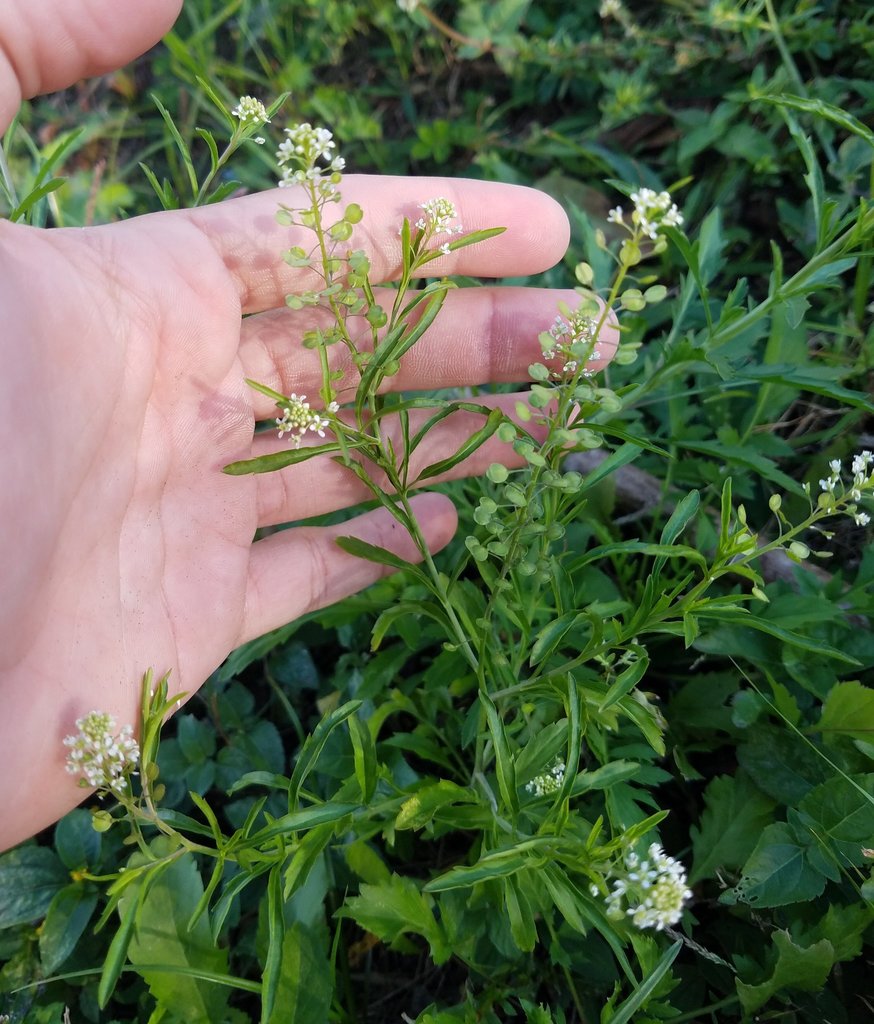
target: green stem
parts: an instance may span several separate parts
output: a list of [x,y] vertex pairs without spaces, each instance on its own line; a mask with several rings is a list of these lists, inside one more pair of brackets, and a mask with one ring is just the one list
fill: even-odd
[[[768,16],[768,25],[784,66],[789,74],[802,97],[808,98],[808,91],[784,37],[772,0],[764,0]],[[830,163],[835,162],[837,155],[829,140],[825,137],[818,121],[814,129]]]
[[683,1024],[683,1022],[695,1022],[695,1024],[699,1024],[704,1014],[713,1013],[720,1010],[734,1005],[739,1002],[739,996],[733,995],[724,999],[700,1008],[696,1010],[671,1018],[672,1024]]
[[193,206],[197,207],[202,204],[206,196],[207,191],[218,173],[238,147],[241,140],[238,131],[235,131],[224,150],[220,155],[216,164],[207,175],[200,187],[195,198]]
[[[561,964],[561,969],[576,1010],[580,1024],[587,1024],[587,1017],[582,1002],[581,998],[577,990],[573,976],[566,964]],[[552,923],[550,913],[543,914],[543,919],[547,926],[553,945],[557,948],[561,948],[561,944]]]
[[12,209],[14,210],[19,204],[17,192],[6,160],[4,140],[0,140],[0,175]]

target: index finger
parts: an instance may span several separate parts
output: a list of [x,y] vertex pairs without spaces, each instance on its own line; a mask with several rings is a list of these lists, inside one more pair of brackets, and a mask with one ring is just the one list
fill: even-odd
[[[459,274],[483,277],[523,276],[544,271],[562,259],[570,237],[567,217],[558,203],[545,193],[522,186],[465,179],[347,175],[339,186],[343,202],[326,207],[326,223],[339,219],[346,205],[356,202],[365,213],[352,238],[338,247],[340,256],[351,249],[363,249],[371,261],[371,279],[375,282],[395,280],[401,272],[401,225],[405,217],[414,222],[420,214],[420,203],[441,196],[453,202],[465,232],[497,227],[506,228],[503,234],[454,252],[429,264],[428,276]],[[283,262],[280,254],[296,244],[310,252],[316,237],[305,228],[280,226],[275,215],[281,205],[301,208],[307,199],[299,187],[266,192],[187,212],[193,224],[206,235],[237,283],[244,314],[258,312],[283,305],[286,293],[318,287],[314,273],[292,268]]]

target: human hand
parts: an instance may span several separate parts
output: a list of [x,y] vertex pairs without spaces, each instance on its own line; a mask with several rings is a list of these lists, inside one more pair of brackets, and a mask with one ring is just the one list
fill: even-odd
[[[0,317],[5,371],[0,382],[0,422],[3,428],[0,558],[0,690],[4,714],[0,734],[0,848],[18,842],[79,802],[83,793],[63,770],[63,738],[90,709],[108,711],[119,723],[136,722],[141,676],[149,666],[179,691],[193,692],[236,645],[370,584],[382,570],[339,550],[334,539],[349,533],[413,560],[416,547],[382,508],[334,528],[299,527],[252,542],[257,528],[314,516],[356,503],[367,496],[345,469],[318,458],[272,475],[235,477],[222,474],[225,464],[286,446],[272,434],[253,437],[254,421],[276,415],[272,403],[245,384],[247,376],[285,393],[318,393],[318,361],[296,341],[314,313],[285,309],[284,294],[308,286],[278,255],[299,240],[273,217],[283,193],[269,192],[194,211],[165,212],[99,228],[43,231],[0,222]],[[532,190],[474,181],[347,176],[343,200],[360,204],[367,215],[352,243],[371,254],[374,279],[391,280],[399,270],[398,226],[422,200],[439,194],[452,199],[467,230],[506,225],[506,234],[443,258],[436,271],[492,277],[540,272],[561,257],[567,242],[567,219],[553,200]],[[392,386],[411,389],[518,380],[540,353],[537,333],[552,320],[558,299],[572,296],[547,290],[482,288],[452,291],[436,324],[409,355]],[[457,520],[451,502],[439,494],[422,494],[414,505],[424,535],[435,550],[450,540]],[[422,445],[422,466],[454,447],[482,418],[454,415]],[[63,83],[40,70],[45,46],[11,63],[31,69],[24,82],[31,88]],[[470,474],[507,455],[505,445],[486,444],[463,468]],[[80,70],[107,66],[82,43]],[[15,46],[0,40],[0,52],[16,53]],[[130,39],[110,53],[120,60]]]

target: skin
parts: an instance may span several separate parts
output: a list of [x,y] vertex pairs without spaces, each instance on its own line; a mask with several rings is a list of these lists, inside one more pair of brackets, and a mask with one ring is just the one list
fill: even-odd
[[[84,793],[64,771],[63,739],[92,708],[110,712],[120,724],[136,721],[142,673],[170,671],[173,690],[193,693],[236,645],[365,587],[380,575],[380,568],[342,553],[333,538],[346,532],[414,559],[413,543],[383,509],[360,516],[338,528],[296,527],[253,542],[256,528],[301,519],[353,504],[363,497],[360,486],[331,462],[313,460],[275,475],[231,477],[220,472],[229,462],[285,447],[273,434],[253,439],[254,422],[276,414],[270,402],[246,386],[245,377],[317,398],[318,362],[296,342],[313,315],[285,309],[285,293],[307,287],[304,276],[281,262],[277,254],[300,240],[274,220],[277,203],[294,199],[286,189],[247,197],[202,210],[159,213],[93,229],[39,230],[0,221],[0,437],[0,567],[0,849],[13,845],[54,821],[79,802]],[[466,229],[506,225],[506,234],[442,259],[436,271],[493,277],[536,273],[559,261],[569,240],[566,216],[550,198],[533,190],[475,181],[347,176],[342,187],[345,202],[358,202],[367,214],[351,244],[370,251],[376,280],[397,277],[400,221],[433,195],[451,198]],[[126,5],[120,19],[117,0],[0,0],[0,131],[23,99],[117,67],[156,43],[178,14],[178,0]],[[451,293],[441,316],[403,364],[394,386],[409,389],[525,379],[525,367],[539,356],[538,334],[573,293],[492,287]],[[415,502],[423,533],[435,551],[448,542],[456,527],[456,512],[446,496],[422,493]],[[444,456],[483,420],[459,414],[422,445],[422,463]],[[477,473],[509,450],[496,442],[465,463],[464,473]],[[616,342],[612,335],[601,344],[605,360]]]

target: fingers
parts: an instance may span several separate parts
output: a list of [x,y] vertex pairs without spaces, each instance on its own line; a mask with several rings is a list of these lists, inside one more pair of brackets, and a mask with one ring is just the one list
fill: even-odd
[[[580,300],[573,291],[510,287],[504,288],[467,288],[450,291],[435,323],[402,360],[400,372],[385,383],[393,391],[481,385],[487,382],[508,383],[526,379],[529,364],[543,360],[538,334],[550,326],[562,300],[572,307]],[[318,352],[302,347],[300,339],[305,331],[317,327],[324,329],[333,323],[329,310],[321,309],[290,310],[286,308],[266,312],[243,320],[240,354],[246,376],[281,393],[316,395],[322,382]],[[332,370],[344,371],[337,385],[341,398],[353,395],[359,378],[345,345],[337,343],[328,349]],[[612,321],[604,326],[597,358],[590,363],[593,370],[602,369],[613,356],[619,335]],[[359,350],[372,349],[369,324],[362,317],[352,318],[346,324]],[[255,419],[266,419],[276,414],[271,399],[253,392]],[[393,291],[377,294],[377,299],[384,307],[392,301]]]
[[22,99],[65,87],[84,77],[105,73],[120,67],[156,43],[171,26],[180,11],[182,0],[151,0],[147,3],[127,3],[120,18],[118,0],[0,0],[0,133],[10,124]]
[[[351,535],[379,547],[385,548],[407,561],[419,562],[422,556],[406,531],[385,509],[381,508],[333,527],[302,527],[273,535],[253,545],[247,590],[245,618],[238,644],[259,636],[313,610],[329,605],[366,587],[393,570],[347,554],[336,543],[336,537]],[[417,520],[430,549],[435,552],[448,543],[455,531],[457,519],[453,504],[442,494],[424,494],[416,497],[412,502]]]
[[[521,276],[540,272],[555,264],[566,251],[569,235],[568,219],[559,205],[544,193],[519,186],[461,179],[345,175],[341,186],[343,202],[325,214],[336,219],[346,204],[357,203],[364,209],[364,218],[344,249],[365,249],[372,263],[371,279],[375,282],[397,279],[401,263],[400,227],[405,217],[415,220],[420,214],[418,203],[440,195],[455,203],[459,221],[466,231],[505,226],[504,234],[442,257],[428,266],[429,275],[462,274],[485,277]],[[275,216],[281,202],[289,206],[303,203],[301,191],[285,188],[191,211],[185,215],[207,236],[236,281],[244,313],[252,313],[283,306],[286,294],[317,286],[316,276],[283,264],[280,254],[296,244],[310,250],[315,237],[309,230],[279,226]]]
[[[335,511],[373,498],[372,492],[346,467],[327,456],[318,456],[276,472],[256,475],[258,525],[265,526],[305,519]],[[411,456],[407,480],[414,483],[426,467],[451,456],[485,423],[485,416],[478,412],[457,411],[442,421],[428,434]],[[427,484],[483,473],[492,462],[499,461],[509,466],[521,465],[523,461],[510,446],[493,435],[472,455],[445,474],[427,478]],[[525,394],[505,394],[478,397],[472,401],[489,408],[499,407],[509,416],[513,416],[517,402],[526,398]],[[281,441],[272,432],[256,436],[252,455],[260,456],[289,448],[288,439]],[[395,451],[403,450],[399,419],[387,416],[381,422],[382,434],[392,442]],[[411,411],[409,419],[411,437],[437,409]],[[392,487],[374,467],[369,466],[369,472],[377,484],[387,491]],[[525,427],[537,438],[545,432],[532,419]]]

